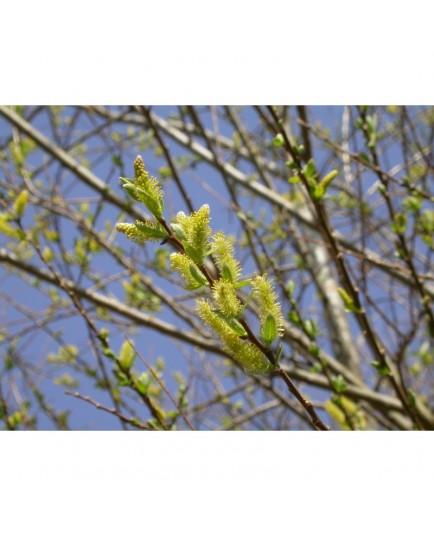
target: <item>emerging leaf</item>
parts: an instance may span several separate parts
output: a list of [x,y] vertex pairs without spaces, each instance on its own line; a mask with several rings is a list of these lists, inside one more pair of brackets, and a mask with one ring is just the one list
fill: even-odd
[[312,197],[316,200],[320,200],[324,197],[331,182],[336,178],[339,173],[337,170],[334,170],[329,173],[322,179],[318,185],[314,186],[312,193]]
[[284,145],[284,138],[282,134],[280,133],[278,133],[273,140],[273,145],[276,147],[280,147]]
[[[259,315],[261,322],[261,333],[263,337],[265,327],[268,320],[269,328],[270,330],[272,327],[272,321],[269,315],[273,316],[276,334],[274,338],[283,336],[283,331],[284,319],[282,314],[281,305],[278,300],[277,294],[274,289],[272,281],[268,279],[266,275],[262,276],[256,276],[252,281],[254,297],[259,309]],[[267,344],[266,340],[263,341]]]
[[187,255],[180,253],[172,253],[170,256],[170,262],[173,269],[182,277],[186,284],[188,289],[194,289],[199,288],[202,286],[208,285],[208,282],[194,263]]
[[264,324],[261,330],[261,335],[266,346],[270,346],[276,338],[278,334],[277,329],[276,320],[272,313],[268,313]]
[[124,223],[120,223],[116,224],[116,229],[121,232],[122,232],[131,240],[142,245],[149,241],[159,241],[167,237],[167,232],[160,224],[147,221],[143,222],[137,220],[134,224]]
[[174,223],[173,222],[170,226],[176,237],[182,242],[187,240],[187,237],[182,226],[178,224]]
[[353,300],[344,289],[340,288],[337,289],[337,290],[343,300],[346,312],[359,313],[360,313],[360,309],[355,305]]
[[136,357],[133,347],[129,341],[125,341],[122,346],[119,355],[118,360],[119,364],[124,371],[128,371],[133,364]]
[[207,280],[206,279],[198,269],[192,264],[190,264],[189,267],[190,272],[192,276],[200,285],[201,286],[203,286],[207,284]]
[[22,190],[15,200],[13,207],[14,214],[16,218],[20,218],[23,214],[27,206],[28,198],[29,194],[28,190]]

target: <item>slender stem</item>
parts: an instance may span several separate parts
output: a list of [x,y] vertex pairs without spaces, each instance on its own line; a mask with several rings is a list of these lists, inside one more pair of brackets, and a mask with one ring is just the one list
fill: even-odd
[[317,414],[311,402],[303,396],[292,381],[289,375],[284,370],[279,367],[276,372],[283,380],[291,393],[300,403],[304,408],[309,415],[313,423],[317,430],[328,431],[329,429],[323,422]]

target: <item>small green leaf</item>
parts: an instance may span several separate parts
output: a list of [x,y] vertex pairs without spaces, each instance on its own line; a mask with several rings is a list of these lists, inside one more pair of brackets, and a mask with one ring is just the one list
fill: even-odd
[[207,280],[197,269],[194,265],[190,264],[189,269],[190,273],[195,280],[202,286],[208,285],[208,281]]
[[311,191],[312,197],[314,200],[319,201],[323,198],[326,192],[325,189],[322,185],[316,185]]
[[16,218],[20,218],[23,214],[27,206],[28,198],[29,194],[28,190],[22,190],[16,199],[13,206],[13,210]]
[[171,223],[170,226],[174,233],[177,238],[182,242],[187,240],[187,237],[181,225],[175,223]]
[[317,344],[314,343],[310,345],[308,349],[309,353],[314,357],[318,357],[320,353],[320,349],[317,345]]
[[268,313],[266,319],[262,328],[261,333],[263,339],[266,346],[270,346],[277,336],[277,330],[276,319],[272,313]]
[[416,408],[417,400],[415,392],[411,389],[407,389],[407,394],[409,403],[412,408]]
[[0,233],[17,240],[20,241],[24,240],[26,237],[25,232],[21,229],[16,229],[9,224],[6,217],[2,217],[4,218],[0,218]]
[[122,369],[126,371],[130,369],[134,362],[136,355],[132,346],[129,341],[125,341],[122,346],[120,350],[118,361]]
[[315,167],[315,163],[313,159],[310,159],[307,164],[304,168],[304,173],[309,184],[313,184],[317,177],[317,175]]
[[223,279],[232,283],[234,282],[232,273],[228,265],[226,264],[225,263],[222,267],[222,275]]
[[225,322],[238,336],[243,337],[247,336],[247,332],[246,331],[240,322],[234,318],[231,318],[226,315],[225,316],[222,312],[217,309],[213,309],[213,312],[218,316],[225,321]]
[[121,177],[119,178],[122,185],[122,188],[123,186],[128,184],[134,186],[135,184],[135,180],[127,178]]
[[140,200],[157,219],[163,215],[164,205],[161,199],[156,199],[150,195],[150,194],[139,188],[135,188],[139,196],[139,202]]
[[344,289],[340,288],[337,289],[337,290],[341,297],[344,303],[346,312],[359,313],[360,313],[360,309],[355,305],[353,300],[352,299]]
[[347,390],[347,385],[345,381],[345,380],[341,374],[338,375],[331,378],[331,384],[333,389],[337,394],[341,394]]
[[404,234],[406,230],[407,226],[407,214],[404,212],[398,212],[394,214],[394,218],[392,226],[392,230],[399,234]]
[[293,311],[291,311],[287,313],[287,316],[288,320],[296,326],[298,326],[301,324],[301,320],[297,312]]
[[184,244],[184,246],[185,252],[190,259],[194,262],[199,265],[203,264],[204,260],[205,251],[201,251],[192,246],[188,245],[189,244]]
[[297,163],[293,160],[288,160],[285,164],[289,169],[294,170],[298,169],[298,167]]
[[137,379],[135,383],[135,385],[137,389],[141,394],[146,395],[152,382],[152,380],[150,376],[147,372],[143,372]]
[[162,239],[167,237],[167,231],[158,223],[154,228],[141,222],[137,221],[135,224],[136,228],[146,237],[150,238],[160,238]]
[[185,287],[186,290],[196,290],[202,287],[203,287],[203,285],[199,283],[195,283],[197,284],[190,284],[186,286]]
[[283,345],[281,344],[280,343],[276,357],[276,369],[280,361],[283,354]]
[[314,339],[318,334],[318,326],[317,324],[314,320],[308,319],[304,321],[304,328],[309,338]]
[[278,134],[277,134],[273,140],[273,145],[276,147],[280,147],[284,145],[284,138],[282,134],[280,133]]
[[101,329],[98,335],[98,337],[102,342],[107,343],[108,343],[109,339],[109,333],[108,329],[104,327],[104,328]]
[[422,206],[423,202],[422,198],[418,196],[410,196],[403,200],[402,204],[403,206],[406,210],[414,212],[419,210]]
[[157,218],[161,217],[163,212],[163,203],[159,200],[154,199],[150,194],[139,188],[130,182],[125,182],[123,185],[123,189],[135,200],[140,202],[144,204],[153,215]]
[[243,326],[241,325],[239,321],[234,318],[225,318],[225,321],[234,332],[241,337],[243,337],[247,336],[247,333]]
[[362,118],[361,117],[357,117],[355,121],[355,125],[357,129],[362,129],[364,122]]
[[375,361],[371,363],[374,368],[376,369],[380,376],[385,377],[390,375],[392,373],[391,372],[387,365],[383,363],[376,361]]
[[294,292],[295,288],[295,283],[293,280],[289,280],[286,285],[285,288],[285,289],[289,296],[292,296]]
[[[318,201],[322,199],[325,195],[329,186],[339,173],[337,170],[334,170],[329,173],[317,184],[315,183],[313,179],[309,179],[307,175],[308,181],[311,186],[311,191],[313,199]],[[314,178],[316,176],[312,175]]]
[[244,287],[250,284],[251,283],[251,279],[250,278],[245,280],[238,282],[240,283],[235,284],[234,287],[235,289],[239,289]]
[[112,157],[112,161],[117,167],[121,168],[123,167],[123,163],[122,158],[118,155],[113,155]]
[[111,348],[106,347],[106,348],[103,349],[103,354],[107,357],[113,360],[117,360],[117,356],[116,356]]

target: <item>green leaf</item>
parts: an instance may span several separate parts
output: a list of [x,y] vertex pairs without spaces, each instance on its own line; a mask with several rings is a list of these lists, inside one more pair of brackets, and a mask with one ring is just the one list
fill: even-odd
[[334,179],[339,175],[339,171],[335,169],[327,174],[313,191],[312,195],[314,199],[318,200],[322,199],[327,192],[328,188]]
[[314,357],[318,357],[320,353],[320,349],[317,345],[317,344],[314,343],[310,345],[308,349],[309,353]]
[[417,400],[415,392],[411,389],[407,389],[407,394],[409,403],[412,408],[416,408],[417,402]]
[[164,204],[162,200],[157,198],[152,197],[149,193],[139,188],[137,188],[138,195],[140,196],[140,200],[157,219],[162,216],[164,208]]
[[317,324],[314,320],[308,319],[304,321],[304,328],[309,338],[314,339],[318,334],[318,326]]
[[107,343],[108,343],[109,339],[109,333],[108,329],[104,327],[104,328],[101,329],[98,335],[98,337],[102,342]]
[[360,309],[355,305],[353,300],[344,289],[340,288],[337,289],[337,290],[343,300],[346,312],[359,313],[360,313]]
[[235,284],[234,287],[235,289],[239,289],[244,287],[250,284],[251,283],[251,279],[250,278],[245,280],[238,282],[240,283]]
[[312,198],[317,201],[321,201],[324,196],[326,192],[324,187],[321,185],[317,185],[311,190]]
[[20,241],[25,240],[26,236],[24,231],[20,229],[16,229],[13,227],[8,223],[7,222],[5,218],[0,218],[0,233],[17,240]]
[[391,372],[387,365],[383,363],[376,361],[375,361],[371,363],[374,368],[376,369],[380,376],[385,377],[391,375]]
[[287,313],[287,316],[288,320],[296,326],[298,326],[301,324],[301,320],[297,312],[293,311],[291,311]]
[[315,166],[315,163],[313,159],[310,159],[307,164],[304,168],[304,173],[309,184],[313,184],[317,177]]
[[167,237],[167,231],[158,223],[154,228],[141,222],[137,221],[135,224],[136,228],[146,237],[150,239],[157,238],[161,238],[162,239]]
[[406,230],[407,226],[407,214],[404,212],[398,212],[394,214],[394,218],[392,226],[391,226],[393,231],[399,234],[404,234]]
[[152,382],[152,380],[150,376],[147,372],[143,372],[137,379],[135,383],[135,385],[137,389],[141,394],[146,395]]
[[200,286],[204,286],[209,284],[206,278],[197,269],[194,265],[190,264],[189,269],[190,273],[194,279],[198,282]]
[[182,242],[186,241],[187,239],[187,237],[181,225],[175,223],[171,223],[170,226],[176,237],[177,238]]
[[204,261],[204,257],[205,251],[199,251],[194,247],[187,244],[184,244],[184,246],[185,252],[190,259],[194,262],[199,265],[202,265]]
[[277,335],[277,330],[276,319],[272,313],[268,313],[266,319],[262,328],[261,333],[263,339],[266,346],[270,346],[272,342],[276,339]]
[[240,322],[234,318],[230,318],[222,313],[217,309],[213,309],[213,312],[218,316],[225,321],[227,325],[231,328],[233,332],[237,334],[238,336],[243,337],[247,336],[247,332],[246,331]]
[[122,346],[120,350],[118,361],[122,369],[126,371],[130,369],[133,364],[136,357],[133,347],[129,341],[125,341]]
[[241,325],[239,321],[234,318],[224,318],[225,321],[232,330],[235,333],[241,337],[243,337],[247,336],[247,333],[243,326]]
[[276,357],[276,369],[280,361],[283,354],[283,345],[281,344],[280,343]]
[[112,161],[117,167],[121,168],[123,167],[123,163],[122,158],[118,155],[113,155],[112,157]]
[[294,170],[298,169],[298,167],[297,163],[293,160],[288,160],[285,164],[289,169]]
[[111,348],[107,348],[107,347],[103,349],[103,354],[107,357],[113,360],[117,360],[117,357]]
[[280,133],[278,134],[277,134],[273,140],[273,145],[276,147],[280,147],[284,145],[284,138],[282,134]]
[[195,284],[190,284],[186,286],[185,287],[186,290],[196,290],[204,286],[204,285],[203,285],[199,283]]
[[305,148],[303,144],[299,144],[301,145],[294,145],[293,149],[298,155],[302,155],[304,152]]
[[16,199],[13,206],[13,210],[16,218],[21,218],[27,206],[28,198],[29,194],[28,190],[22,190]]
[[234,282],[232,273],[228,265],[226,264],[225,263],[222,267],[222,275],[223,279],[232,283]]
[[423,202],[422,198],[418,196],[410,196],[403,200],[402,204],[403,206],[406,210],[414,212],[419,210],[422,206]]
[[286,285],[285,288],[285,289],[289,296],[292,296],[294,292],[295,288],[295,283],[293,280],[289,280]]
[[128,184],[134,186],[135,184],[135,180],[127,178],[121,177],[119,178],[122,185],[122,188],[123,186]]
[[158,199],[154,199],[149,193],[139,188],[131,183],[124,183],[123,186],[124,190],[135,200],[140,202],[144,204],[148,209],[156,218],[160,218],[163,213],[163,205],[162,201]]
[[345,380],[341,374],[338,375],[331,378],[331,384],[335,393],[340,394],[341,394],[347,390],[347,385],[345,381]]

